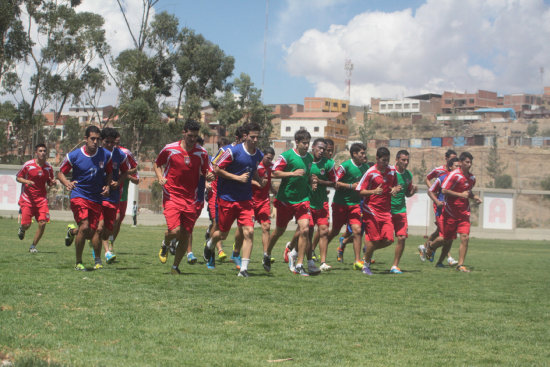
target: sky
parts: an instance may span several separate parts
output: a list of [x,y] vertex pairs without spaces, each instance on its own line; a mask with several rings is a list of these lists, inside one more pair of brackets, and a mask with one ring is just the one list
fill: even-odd
[[[234,78],[243,73],[249,74],[256,87],[261,88],[264,74],[263,93],[264,104],[302,104],[305,97],[346,98],[345,60],[350,59],[353,65],[351,80],[351,105],[369,105],[371,97],[398,98],[421,93],[441,93],[445,91],[474,92],[480,89],[495,91],[500,95],[514,93],[542,93],[544,84],[550,87],[550,0],[295,0],[193,0],[160,0],[155,7],[155,12],[166,11],[176,15],[182,27],[192,28],[235,58]],[[107,36],[115,55],[132,44],[115,0],[84,0],[78,9],[97,12],[105,16]],[[134,26],[139,19],[142,0],[123,0]],[[269,8],[265,70],[263,75],[266,4]],[[111,86],[104,98],[114,98],[114,91]]]

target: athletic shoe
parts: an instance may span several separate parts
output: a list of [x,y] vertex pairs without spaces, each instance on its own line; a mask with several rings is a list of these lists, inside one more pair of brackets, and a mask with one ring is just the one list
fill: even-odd
[[270,257],[270,261],[272,265],[275,261],[276,261],[274,257]]
[[213,252],[212,251],[208,251],[210,252],[210,256],[206,264],[208,269],[215,269],[215,257]]
[[79,263],[75,265],[75,270],[80,271],[87,271],[87,270],[82,263]]
[[371,264],[375,264],[376,263],[375,259],[371,259],[370,262]]
[[221,249],[218,253],[218,260],[221,262],[223,262],[227,257],[226,253],[222,250]]
[[237,276],[240,277],[248,278],[249,276],[249,274],[247,270],[242,270],[244,271],[240,271]]
[[174,239],[174,240],[171,241],[169,246],[169,250],[172,255],[175,255],[176,253],[176,249],[178,245],[179,241],[178,241]]
[[365,264],[359,261],[357,262],[355,262],[353,266],[354,270],[362,270],[364,265]]
[[104,268],[102,264],[100,263],[96,263],[94,266],[94,270],[100,270]]
[[181,273],[181,272],[178,267],[173,267],[172,265],[171,270],[171,274],[174,275],[180,275]]
[[294,274],[297,274],[303,276],[309,276],[309,275],[305,270],[303,266],[304,265],[300,265],[300,266],[295,267]]
[[362,273],[366,275],[373,275],[372,271],[371,273],[370,265],[368,266],[364,266],[362,269]]
[[322,272],[321,271],[315,264],[310,264],[312,265],[308,265],[308,270],[309,274],[313,276],[314,275],[318,275]]
[[113,263],[116,259],[116,254],[115,254],[111,252],[107,252],[105,255],[106,263],[109,264]]
[[269,255],[265,255],[264,254],[262,263],[264,268],[264,269],[266,272],[270,272],[271,268],[271,257]]
[[208,248],[207,243],[204,244],[203,257],[205,262],[208,262],[209,258],[210,258],[211,254],[212,251]]
[[287,243],[284,250],[284,262],[287,263],[289,262],[289,254],[290,250],[288,246],[290,245],[290,242],[287,242]]
[[451,266],[456,266],[458,263],[458,261],[453,258],[450,255],[447,260],[447,261],[450,267]]
[[462,272],[468,273],[471,271],[463,265],[459,265],[461,266],[457,266],[456,269],[457,271]]
[[240,270],[242,261],[241,258],[241,256],[237,256],[239,257],[233,257],[233,261],[235,264],[236,265],[236,269]]
[[426,257],[428,261],[433,262],[435,257],[436,251],[437,250],[432,250],[430,247],[429,249],[431,252],[432,253],[428,256],[428,248],[426,251]]
[[439,262],[437,263],[436,263],[435,267],[440,268],[445,268],[444,264]]
[[318,260],[317,254],[316,256],[315,251],[313,251],[312,254],[312,260],[317,261],[321,260],[319,258]]
[[38,253],[38,251],[36,247],[30,247],[29,250],[30,253]]
[[296,257],[292,256],[291,252],[290,254],[289,252],[288,261],[290,271],[294,272],[295,274],[295,270],[296,259],[297,261]]
[[418,248],[420,259],[423,262],[427,261],[426,260],[426,249],[424,245],[425,244],[422,244],[418,246]]
[[322,263],[320,267],[320,270],[324,272],[330,271],[332,268],[331,266],[325,263]]
[[[343,258],[344,252],[343,248],[339,246],[337,249],[337,262],[343,262]],[[342,236],[341,239],[343,238]]]
[[25,231],[21,228],[23,227],[19,227],[18,232],[18,236],[20,240],[23,240],[25,236]]
[[197,261],[197,259],[192,252],[191,252],[187,254],[187,262],[192,265],[193,263],[194,265]]
[[400,269],[399,267],[393,266],[392,267],[390,270],[390,273],[393,274],[401,274],[403,273]]
[[72,231],[70,230],[78,228],[73,224],[69,224],[67,227],[67,231],[65,239],[65,245],[67,246],[71,246],[71,245],[74,240],[75,236],[76,235],[72,234]]
[[159,254],[158,254],[160,262],[163,264],[166,263],[167,259],[168,247],[163,243],[159,251]]

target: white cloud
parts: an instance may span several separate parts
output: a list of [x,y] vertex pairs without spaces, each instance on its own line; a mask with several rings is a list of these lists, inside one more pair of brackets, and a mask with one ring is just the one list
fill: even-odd
[[[423,92],[441,92],[445,90],[474,91],[478,89],[486,89],[503,93],[532,92],[540,93],[542,89],[540,66],[550,70],[550,7],[541,0],[495,0],[482,2],[475,0],[429,0],[414,12],[410,9],[393,12],[366,12],[356,16],[344,25],[333,25],[325,33],[315,29],[307,30],[286,49],[286,67],[291,75],[302,76],[315,85],[317,96],[341,97],[345,96],[345,78],[344,59],[350,57],[354,65],[351,94],[352,104],[370,104],[370,97],[396,97]],[[545,83],[550,85],[550,77],[546,76]]]

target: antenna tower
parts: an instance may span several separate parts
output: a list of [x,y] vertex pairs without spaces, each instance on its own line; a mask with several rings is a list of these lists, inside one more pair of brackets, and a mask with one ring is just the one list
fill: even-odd
[[351,85],[351,77],[353,69],[353,63],[352,63],[350,58],[346,58],[344,67],[346,74],[346,97],[348,101],[348,103],[350,103]]

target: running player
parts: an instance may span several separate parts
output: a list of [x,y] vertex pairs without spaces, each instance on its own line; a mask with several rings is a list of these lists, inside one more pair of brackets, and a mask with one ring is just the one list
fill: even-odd
[[376,153],[376,165],[368,169],[361,179],[356,189],[361,196],[365,197],[362,204],[363,220],[365,224],[365,238],[366,248],[364,265],[362,269],[363,273],[367,275],[372,275],[370,261],[375,250],[387,247],[393,243],[394,239],[394,230],[391,213],[391,197],[397,194],[401,188],[398,184],[396,171],[394,167],[389,165],[390,153],[386,147],[379,147]]
[[[307,130],[301,129],[294,133],[296,148],[288,150],[282,153],[274,165],[273,170],[273,178],[282,178],[274,204],[277,210],[276,219],[276,229],[271,234],[268,250],[263,259],[271,259],[271,253],[275,244],[285,231],[290,220],[294,217],[297,221],[300,232],[298,243],[298,253],[296,257],[296,263],[293,272],[303,276],[309,276],[302,265],[307,251],[308,263],[308,270],[312,275],[321,273],[311,258],[311,246],[309,242],[309,224],[311,217],[309,201],[311,189],[317,189],[317,178],[311,174],[311,167],[314,159],[308,152],[311,136]],[[270,264],[264,260],[264,267],[270,271]]]
[[[163,205],[167,228],[159,253],[161,263],[167,262],[168,245],[173,238],[177,238],[180,244],[187,244],[197,218],[195,210],[195,205],[200,175],[205,176],[208,168],[208,153],[197,142],[200,126],[199,122],[189,119],[185,124],[183,130],[183,140],[168,144],[160,152],[153,166],[158,181],[163,187]],[[171,270],[171,274],[180,274],[179,265],[186,252],[186,246],[178,246],[176,252]],[[161,169],[165,166],[164,173]]]
[[214,246],[217,242],[226,238],[235,219],[243,234],[242,255],[241,267],[238,275],[240,277],[248,277],[248,267],[252,250],[254,229],[253,222],[254,210],[252,204],[252,185],[251,181],[254,176],[262,186],[266,183],[258,177],[257,166],[262,161],[263,153],[257,147],[261,127],[256,123],[248,123],[243,125],[245,142],[229,147],[212,161],[214,171],[218,177],[218,230],[214,231],[205,248],[204,256],[208,261],[208,267],[213,269],[215,262]]
[[[102,269],[101,255],[101,242],[97,230],[101,212],[101,204],[104,198],[109,195],[112,173],[111,154],[106,150],[99,147],[101,130],[96,126],[92,125],[85,130],[85,145],[80,148],[68,153],[61,166],[57,176],[59,180],[70,192],[70,205],[78,228],[69,224],[65,241],[66,246],[70,246],[74,240],[75,244],[76,258],[75,270],[87,270],[82,263],[82,255],[86,239],[91,239],[95,255],[95,262],[94,269]],[[71,182],[66,176],[72,170]]]
[[[476,195],[472,191],[475,184],[475,176],[470,172],[473,160],[473,156],[468,152],[462,152],[459,158],[461,166],[449,174],[442,185],[442,192],[445,196],[446,204],[443,211],[443,233],[444,241],[443,246],[451,246],[453,240],[458,232],[460,236],[459,260],[456,269],[462,272],[471,272],[464,265],[464,263],[468,247],[470,227],[470,213],[469,198],[479,204],[483,201]],[[435,250],[432,245],[427,245],[425,256],[430,257],[432,252]]]
[[29,253],[38,253],[36,247],[43,234],[50,217],[47,198],[46,185],[51,186],[55,185],[56,181],[53,174],[53,169],[50,164],[46,161],[47,153],[47,148],[45,144],[37,144],[35,147],[35,158],[26,162],[17,174],[16,177],[17,182],[22,183],[22,188],[19,203],[21,214],[21,221],[18,233],[19,240],[24,240],[26,230],[29,229],[32,223],[32,217],[35,217],[38,223],[38,227],[35,233],[32,244],[29,249]]
[[392,222],[397,239],[397,243],[395,250],[394,260],[390,272],[394,274],[403,274],[399,267],[399,262],[401,258],[405,245],[406,238],[408,237],[408,227],[406,207],[406,201],[405,197],[409,197],[415,194],[418,188],[413,183],[411,171],[407,170],[409,162],[409,152],[405,150],[401,150],[397,152],[395,170],[396,168],[397,183],[402,189],[391,198],[391,212]]

